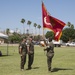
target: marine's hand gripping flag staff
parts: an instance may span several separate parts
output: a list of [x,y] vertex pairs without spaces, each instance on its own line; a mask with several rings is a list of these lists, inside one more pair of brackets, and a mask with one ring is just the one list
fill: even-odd
[[43,25],[43,29],[46,28],[53,31],[54,33],[54,39],[57,41],[60,39],[62,32],[63,27],[66,25],[65,23],[58,19],[50,15],[46,8],[45,7],[44,3],[42,1],[42,17]]

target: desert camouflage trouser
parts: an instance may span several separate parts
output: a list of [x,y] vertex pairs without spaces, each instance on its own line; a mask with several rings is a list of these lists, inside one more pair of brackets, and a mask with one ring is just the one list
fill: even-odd
[[28,54],[28,68],[30,68],[33,63],[34,59],[34,54],[30,54],[29,56]]
[[24,66],[26,62],[26,54],[27,53],[23,52],[21,58],[21,69],[24,69]]
[[51,68],[52,59],[54,55],[54,53],[52,53],[48,56],[47,57],[47,61],[48,69]]

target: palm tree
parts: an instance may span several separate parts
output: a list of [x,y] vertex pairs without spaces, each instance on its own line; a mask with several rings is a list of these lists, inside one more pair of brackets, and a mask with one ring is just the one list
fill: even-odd
[[[29,22],[28,20],[27,25],[29,25],[29,30],[30,30],[30,26],[32,22],[30,20]],[[30,32],[31,31],[29,31],[29,32]]]
[[71,28],[74,29],[74,25],[72,24],[71,23]]
[[40,30],[41,26],[39,24],[37,27],[39,30],[39,36],[40,34]]
[[23,18],[22,17],[21,22],[23,25],[23,33],[25,33],[25,26],[24,28],[25,19]]
[[29,34],[29,30],[27,28],[26,33],[27,31],[27,36]]
[[68,21],[67,25],[69,28],[74,29],[74,25],[69,22]]
[[9,35],[10,31],[10,29],[8,27],[6,30],[6,34]]
[[68,21],[67,25],[70,29],[71,26],[71,23],[69,22]]
[[37,24],[35,22],[34,24],[35,30],[35,35],[36,33],[36,28]]

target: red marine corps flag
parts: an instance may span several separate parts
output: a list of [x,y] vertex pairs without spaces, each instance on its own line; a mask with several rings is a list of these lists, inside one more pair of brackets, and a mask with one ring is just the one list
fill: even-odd
[[43,2],[42,3],[42,16],[43,24],[43,28],[46,28],[52,30],[54,33],[54,39],[57,41],[60,39],[62,32],[63,27],[66,25],[65,23],[58,19],[50,15],[48,11],[46,9]]

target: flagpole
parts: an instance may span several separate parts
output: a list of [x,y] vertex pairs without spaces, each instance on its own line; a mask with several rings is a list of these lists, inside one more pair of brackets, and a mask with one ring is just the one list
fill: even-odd
[[44,31],[44,27],[43,30],[43,39],[45,39]]
[[[43,10],[42,12],[42,27],[43,25]],[[44,35],[44,26],[43,29],[43,40],[45,36]],[[42,3],[44,2],[41,0],[41,4]]]

